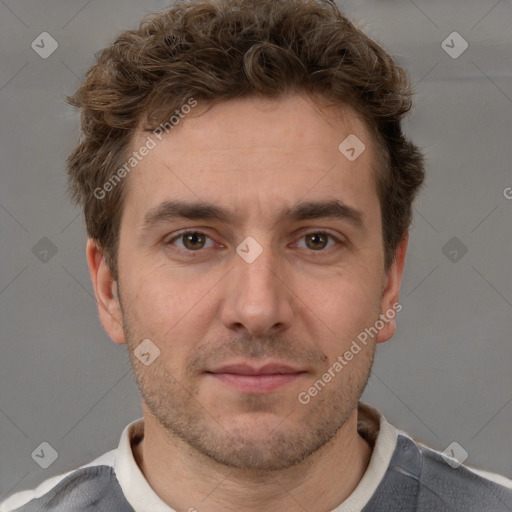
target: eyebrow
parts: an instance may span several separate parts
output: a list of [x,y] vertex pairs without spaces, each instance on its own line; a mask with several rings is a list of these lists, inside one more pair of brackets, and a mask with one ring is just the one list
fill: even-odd
[[[223,207],[210,203],[198,201],[192,202],[177,200],[165,201],[150,210],[145,214],[143,222],[143,229],[149,229],[158,224],[182,218],[194,220],[217,220],[227,224],[232,224],[237,217],[235,213]],[[300,202],[290,207],[283,208],[276,217],[276,223],[288,220],[295,221],[326,218],[341,220],[347,222],[360,229],[364,229],[364,215],[362,211],[348,205],[339,200],[328,200],[324,201],[318,201]]]

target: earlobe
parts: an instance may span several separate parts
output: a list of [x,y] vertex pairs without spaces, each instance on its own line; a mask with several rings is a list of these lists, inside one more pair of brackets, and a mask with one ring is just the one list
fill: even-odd
[[396,315],[402,308],[399,299],[401,282],[405,263],[405,259],[408,243],[408,233],[405,233],[395,252],[395,257],[385,279],[381,301],[381,309],[380,316],[385,326],[380,330],[376,338],[377,343],[384,342],[392,338],[396,330]]
[[121,344],[125,343],[125,339],[122,321],[122,313],[118,295],[117,284],[112,274],[105,261],[102,249],[99,246],[96,241],[90,239],[87,241],[86,252],[88,265],[98,307],[98,313],[102,324],[107,333],[114,342]]

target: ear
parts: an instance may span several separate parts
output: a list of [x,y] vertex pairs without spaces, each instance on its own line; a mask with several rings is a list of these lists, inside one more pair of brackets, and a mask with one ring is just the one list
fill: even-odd
[[122,321],[122,313],[117,291],[117,283],[114,279],[105,261],[102,250],[94,240],[88,239],[86,247],[86,251],[88,266],[96,298],[100,320],[107,333],[113,341],[119,344],[125,344],[125,339]]
[[376,343],[384,342],[390,339],[395,334],[396,328],[396,313],[402,309],[402,305],[399,302],[399,295],[409,237],[407,232],[403,237],[395,252],[395,257],[384,281],[383,286],[383,292],[381,300],[381,311],[380,317],[385,326],[378,332],[376,339]]

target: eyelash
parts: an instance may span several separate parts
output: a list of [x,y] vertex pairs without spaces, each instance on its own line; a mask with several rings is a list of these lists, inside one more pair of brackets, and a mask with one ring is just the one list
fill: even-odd
[[[203,236],[211,240],[214,240],[203,232],[196,230],[187,230],[179,233],[174,236],[169,240],[164,243],[164,245],[168,246],[173,244],[176,240],[182,239],[185,235],[192,234],[198,234]],[[330,239],[335,241],[339,245],[343,245],[342,241],[330,233],[323,231],[311,231],[302,235],[299,239],[300,240],[304,238],[309,235],[325,235]],[[184,254],[188,257],[196,257],[201,255],[206,250],[210,248],[206,248],[199,249],[195,251],[187,249],[178,248],[180,253]],[[316,253],[327,253],[336,246],[332,246],[325,249],[321,249],[317,251],[310,250],[307,252]]]

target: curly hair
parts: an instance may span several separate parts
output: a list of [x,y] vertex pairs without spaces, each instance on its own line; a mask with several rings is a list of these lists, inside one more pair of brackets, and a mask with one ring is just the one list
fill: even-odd
[[131,140],[137,129],[151,130],[166,120],[192,97],[206,105],[254,95],[272,98],[299,91],[335,106],[350,106],[361,116],[372,136],[378,160],[376,182],[382,217],[382,231],[386,271],[391,266],[398,245],[408,230],[412,219],[412,202],[424,179],[424,158],[420,150],[402,132],[401,121],[411,107],[412,88],[407,74],[381,46],[368,37],[341,13],[334,3],[317,0],[179,0],[166,11],[147,15],[135,30],[123,31],[111,45],[103,50],[74,95],[66,98],[68,103],[81,109],[81,132],[79,142],[67,159],[69,189],[74,201],[83,208],[88,236],[96,241],[102,250],[110,270],[117,280],[117,258],[119,231],[126,179],[109,189],[108,195],[96,191],[111,179],[126,161]]

